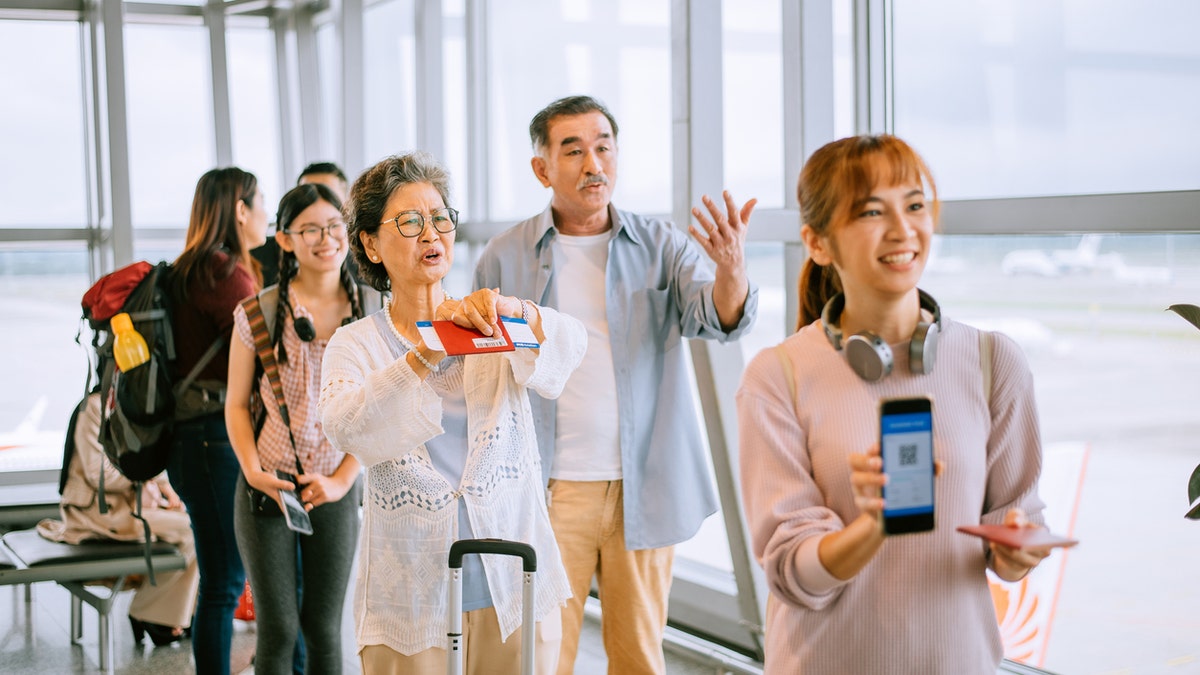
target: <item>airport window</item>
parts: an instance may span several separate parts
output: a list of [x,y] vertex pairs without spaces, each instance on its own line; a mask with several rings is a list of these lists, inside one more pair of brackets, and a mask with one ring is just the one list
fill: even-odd
[[1200,44],[1194,37],[1200,18],[1200,5],[1184,0],[1166,0],[1149,5],[1123,1],[986,3],[933,0],[897,4],[895,15],[895,131],[921,149],[934,170],[945,198],[954,199],[1195,189],[1200,183],[1200,136],[1193,131],[1200,102]]
[[723,96],[725,185],[740,202],[757,196],[759,208],[781,208],[784,204],[784,195],[790,191],[783,173],[783,135],[781,11],[780,0],[755,0],[751,2],[725,0],[722,7],[723,31]]
[[125,27],[126,77],[132,219],[135,228],[185,228],[197,179],[216,162],[210,75],[209,45],[206,31],[202,26],[128,23]]
[[373,5],[364,10],[364,102],[366,151],[364,159],[368,166],[387,156],[408,151],[416,146],[416,87],[415,83],[416,51],[413,21],[414,9],[412,0],[402,0]]
[[[0,71],[0,89],[14,93],[0,109],[0,125],[4,130],[4,166],[0,183],[0,227],[81,227],[86,223],[87,211],[85,161],[85,123],[80,60],[80,25],[73,22],[27,21],[0,21],[0,62],[10,64]],[[15,64],[38,64],[37,68],[15,67]]]
[[[621,209],[662,214],[671,209],[671,85],[669,37],[669,4],[663,0],[612,3],[600,0],[539,0],[504,7],[489,6],[489,80],[490,190],[494,219],[521,219],[538,213],[547,205],[550,194],[539,185],[530,169],[531,146],[527,126],[536,112],[556,98],[573,94],[590,94],[604,101],[619,123],[620,172],[617,181],[615,202]],[[536,78],[530,75],[536,63]]]
[[255,174],[269,204],[275,203],[290,188],[295,177],[283,175],[280,160],[280,138],[274,43],[273,36],[264,23],[261,27],[229,28],[227,32],[228,66],[234,164]]

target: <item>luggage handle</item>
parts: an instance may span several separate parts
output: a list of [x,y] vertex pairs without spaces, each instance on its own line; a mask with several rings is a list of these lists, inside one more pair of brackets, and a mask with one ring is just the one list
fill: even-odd
[[450,576],[449,585],[447,648],[448,663],[447,674],[452,675],[461,675],[463,671],[462,634],[462,571],[463,557],[468,554],[496,554],[520,557],[523,562],[522,602],[524,619],[521,640],[521,674],[534,675],[534,625],[534,575],[536,571],[536,553],[533,547],[525,543],[494,538],[458,540],[451,545],[448,558]]
[[537,572],[536,553],[532,546],[524,543],[493,538],[467,539],[454,542],[451,546],[449,554],[449,569],[461,569],[463,557],[468,554],[497,554],[508,555],[522,558],[523,564],[523,571],[527,573]]

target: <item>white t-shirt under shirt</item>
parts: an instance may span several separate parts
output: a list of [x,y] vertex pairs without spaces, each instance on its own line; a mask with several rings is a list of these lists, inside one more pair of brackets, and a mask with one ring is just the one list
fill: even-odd
[[568,236],[559,233],[553,240],[554,273],[556,278],[558,310],[581,321],[587,329],[588,345],[581,365],[570,377],[557,403],[555,455],[551,478],[573,481],[619,480],[622,476],[615,375],[606,314],[606,290],[605,279],[611,230],[598,235]]

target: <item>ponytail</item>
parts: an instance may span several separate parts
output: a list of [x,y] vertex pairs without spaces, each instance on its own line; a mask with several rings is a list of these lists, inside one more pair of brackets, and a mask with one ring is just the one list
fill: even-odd
[[796,331],[814,322],[820,318],[824,307],[828,300],[841,291],[840,279],[835,269],[830,265],[824,266],[816,264],[810,256],[806,261],[799,277],[799,307]]

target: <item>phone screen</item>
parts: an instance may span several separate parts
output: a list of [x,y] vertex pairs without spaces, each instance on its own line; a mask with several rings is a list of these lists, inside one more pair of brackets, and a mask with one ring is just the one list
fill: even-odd
[[880,427],[881,431],[880,449],[883,461],[883,471],[889,478],[882,492],[885,504],[883,513],[885,533],[894,534],[932,530],[934,526],[934,469],[932,415],[931,402],[928,398],[886,400],[881,403]]
[[[313,531],[311,521],[308,514],[295,491],[280,489],[280,496],[284,507],[283,513],[287,526],[292,530],[299,533],[312,535]],[[297,485],[295,477],[282,471],[275,471],[278,477]]]

